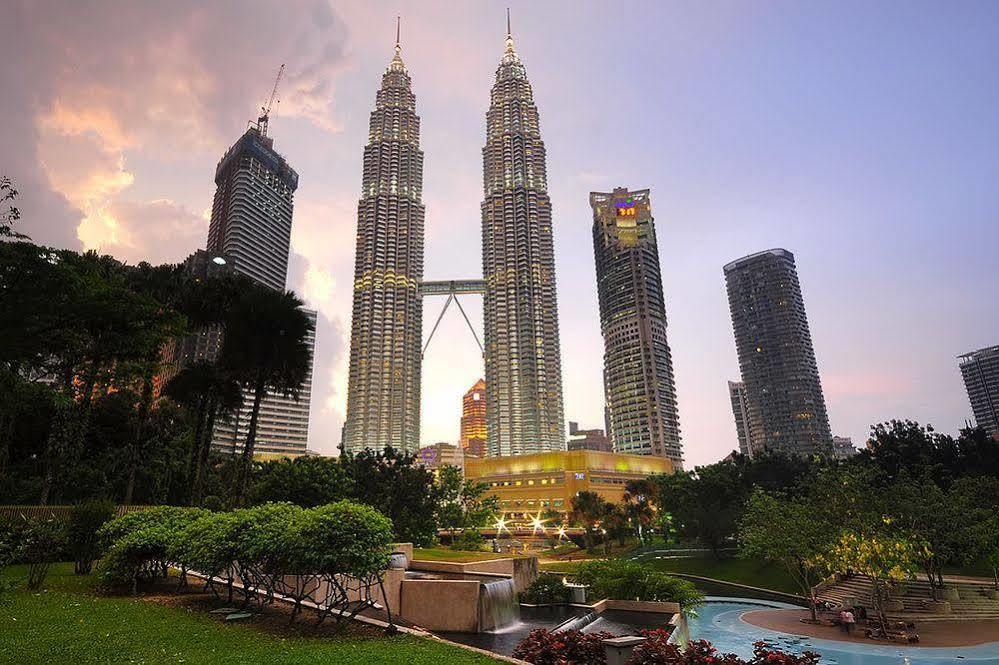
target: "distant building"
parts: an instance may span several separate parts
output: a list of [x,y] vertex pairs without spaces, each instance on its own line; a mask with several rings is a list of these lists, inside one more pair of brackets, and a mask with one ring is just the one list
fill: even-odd
[[462,447],[444,442],[440,442],[427,446],[421,447],[417,453],[417,458],[421,464],[428,468],[436,470],[443,466],[448,465],[463,468],[464,464],[464,457]]
[[858,449],[854,447],[850,437],[832,436],[832,457],[838,459],[847,459],[858,453]]
[[628,480],[642,479],[654,474],[673,473],[673,463],[666,457],[632,455],[584,450],[574,450],[465,460],[465,479],[487,483],[490,493],[498,498],[504,517],[514,523],[522,523],[541,512],[552,510],[565,514],[569,511],[572,497],[582,491],[593,491],[614,504],[622,501]]
[[605,430],[599,429],[580,430],[577,422],[569,421],[569,434],[571,438],[567,442],[567,449],[571,451],[574,450],[590,450],[604,452],[613,452],[613,446],[609,437],[605,436]]
[[772,249],[741,258],[723,266],[740,368],[748,409],[748,446],[751,455],[763,449],[806,455],[831,453],[832,438],[826,409],[793,254],[785,249]]
[[993,435],[999,437],[999,346],[992,346],[959,356],[961,372],[977,425]]
[[487,448],[486,387],[486,382],[480,378],[463,396],[460,429],[460,444],[466,456],[482,457],[486,456]]
[[744,455],[749,455],[751,448],[749,444],[748,429],[748,407],[746,401],[745,384],[741,382],[736,382],[728,381],[729,394],[735,422],[740,453]]
[[593,238],[601,328],[604,344],[604,376],[605,400],[610,416],[610,437],[616,452],[668,457],[678,469],[682,467],[682,450],[671,354],[667,339],[667,323],[658,248],[649,190],[630,191],[626,188],[617,188],[611,193],[591,192],[589,199],[593,214]]

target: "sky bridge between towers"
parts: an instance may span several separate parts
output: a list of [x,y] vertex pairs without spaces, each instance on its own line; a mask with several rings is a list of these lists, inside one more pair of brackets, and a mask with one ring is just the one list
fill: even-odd
[[419,285],[419,295],[424,296],[447,296],[445,303],[425,343],[421,355],[422,359],[445,313],[452,302],[457,305],[483,356],[484,350],[479,337],[468,317],[457,296],[461,294],[473,294],[484,295],[486,291],[486,281],[482,279],[466,279],[459,280],[422,281]]

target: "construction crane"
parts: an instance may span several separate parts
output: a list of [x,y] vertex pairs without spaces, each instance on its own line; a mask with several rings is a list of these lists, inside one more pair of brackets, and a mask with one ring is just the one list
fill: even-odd
[[261,106],[261,114],[258,119],[258,128],[262,137],[266,137],[271,109],[275,101],[279,85],[286,65],[282,64],[279,69],[271,94],[265,106]]

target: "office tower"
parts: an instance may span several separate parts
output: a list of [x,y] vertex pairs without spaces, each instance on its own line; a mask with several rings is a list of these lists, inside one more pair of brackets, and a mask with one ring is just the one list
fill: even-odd
[[725,265],[724,272],[739,362],[748,408],[748,437],[753,454],[764,449],[808,455],[831,452],[831,433],[793,254],[785,249],[772,249],[750,255]]
[[959,365],[977,425],[999,438],[999,346],[993,346],[959,356]]
[[[218,164],[215,175],[216,191],[214,198],[206,252],[198,252],[185,263],[188,270],[209,278],[223,271],[233,271],[275,290],[285,290],[293,210],[293,197],[298,185],[298,175],[274,148],[273,138],[267,136],[268,116],[266,111],[225,154]],[[312,362],[310,358],[309,374],[301,386],[298,401],[269,392],[261,403],[255,447],[256,454],[261,457],[305,454],[307,447],[312,371]],[[213,434],[213,446],[222,451],[240,452],[245,442],[252,404],[244,392],[244,407],[227,422],[217,422]],[[183,342],[181,365],[194,360],[215,358],[222,340],[217,330],[209,328],[201,332],[196,339]],[[308,339],[310,354],[314,351],[316,311],[303,310],[313,323],[313,330]]]
[[487,285],[484,301],[485,371],[487,387],[488,449],[489,456],[510,455],[565,449],[563,406],[551,206],[547,191],[545,146],[540,137],[538,112],[524,66],[515,50],[508,25],[505,52],[497,69],[486,119],[488,136],[483,150],[484,196],[482,207],[483,275]]
[[457,446],[446,442],[440,442],[419,448],[417,452],[417,459],[420,464],[435,471],[446,465],[455,467],[462,469],[464,465],[464,452],[461,446]]
[[584,430],[580,429],[577,422],[569,421],[569,436],[571,437],[567,442],[567,450],[571,451],[576,450],[589,450],[603,452],[613,452],[613,447],[610,438],[605,434],[605,430],[599,429]]
[[[269,392],[261,402],[254,448],[255,457],[264,459],[285,456],[295,456],[307,453],[313,363],[310,359],[308,374],[301,386],[297,400],[275,392]],[[216,422],[212,444],[224,452],[241,452],[247,437],[252,409],[252,392],[244,392],[243,406],[226,422]],[[317,311],[302,309],[313,325],[307,339],[310,358],[314,358],[315,344],[315,328],[317,320]]]
[[298,175],[273,147],[273,139],[266,136],[266,118],[261,119],[265,122],[252,125],[226,153],[217,166],[215,177],[216,188],[206,250],[212,257],[224,256],[235,271],[275,290],[285,289],[290,242],[294,194],[298,186]]
[[388,447],[414,453],[419,448],[422,308],[418,285],[423,275],[424,243],[424,207],[422,202],[423,154],[419,146],[420,122],[416,112],[410,77],[401,58],[401,47],[397,40],[394,56],[383,76],[370,117],[369,141],[364,150],[361,198],[358,203],[355,265],[346,424],[343,446],[347,452]]
[[752,447],[749,442],[748,433],[748,407],[746,399],[745,387],[744,383],[728,381],[728,388],[735,422],[740,453],[744,455],[750,455],[752,452]]
[[590,203],[593,213],[593,238],[601,329],[604,342],[604,389],[611,426],[610,436],[616,452],[669,457],[676,469],[682,468],[682,450],[670,348],[667,341],[667,323],[654,221],[651,211],[649,190],[632,191],[617,187],[612,193],[591,192]]
[[479,379],[464,395],[462,401],[462,414],[460,426],[460,445],[466,455],[478,457],[485,457],[487,449],[486,384],[483,379]]

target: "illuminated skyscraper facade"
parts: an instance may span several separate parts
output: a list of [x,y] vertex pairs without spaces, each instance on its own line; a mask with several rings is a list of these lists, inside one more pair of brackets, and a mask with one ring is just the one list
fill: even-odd
[[748,439],[750,455],[765,449],[805,455],[832,453],[832,437],[793,253],[783,249],[770,249],[737,260],[723,266],[740,368],[748,411]]
[[667,323],[656,235],[648,190],[631,191],[626,188],[617,188],[611,193],[594,192],[589,195],[593,215],[593,236],[601,327],[604,343],[604,385],[611,430],[610,435],[616,452],[668,457],[677,469],[682,468],[682,450],[671,354],[667,339]]
[[999,346],[994,346],[967,353],[959,357],[959,365],[976,423],[994,436],[999,437]]
[[424,207],[422,202],[423,156],[419,143],[420,121],[415,111],[415,98],[397,41],[395,54],[383,76],[370,119],[369,141],[364,150],[362,188],[358,209],[346,424],[342,444],[346,451],[355,452],[365,448],[378,449],[388,446],[413,453],[419,449],[422,306],[418,286],[423,274],[424,248]]
[[484,379],[480,379],[463,395],[462,414],[460,428],[460,444],[465,454],[477,457],[486,456],[487,446],[486,385]]
[[505,52],[497,69],[487,116],[487,137],[483,153],[484,199],[482,205],[483,276],[486,282],[484,306],[488,433],[489,456],[510,455],[565,449],[563,405],[551,205],[547,190],[545,146],[540,137],[538,112],[531,87],[508,30]]

